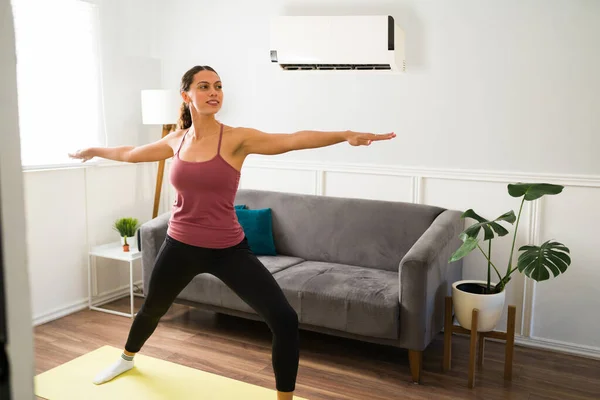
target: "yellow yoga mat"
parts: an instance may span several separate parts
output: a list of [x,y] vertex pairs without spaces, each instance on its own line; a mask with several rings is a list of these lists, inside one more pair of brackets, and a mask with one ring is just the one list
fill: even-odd
[[[102,385],[93,384],[92,379],[101,370],[114,362],[123,350],[110,346],[104,346],[34,377],[35,395],[50,400],[166,400],[240,400],[276,400],[276,391],[173,363],[140,354],[135,355],[135,368]],[[305,400],[299,397],[294,395],[294,399]]]

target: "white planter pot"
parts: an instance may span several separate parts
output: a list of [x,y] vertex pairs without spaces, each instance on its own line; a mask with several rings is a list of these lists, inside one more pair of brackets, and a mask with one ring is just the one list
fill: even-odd
[[463,291],[458,288],[460,285],[468,283],[488,285],[486,281],[476,280],[464,280],[453,283],[452,287],[452,298],[456,317],[460,325],[466,329],[471,329],[472,315],[472,310],[478,308],[478,332],[486,332],[493,331],[501,317],[505,302],[505,290],[499,293],[486,295],[484,294],[476,294]]
[[[130,250],[137,249],[137,237],[135,236],[131,237],[127,237],[127,243],[129,246]],[[124,239],[122,236],[120,239],[121,245],[124,245]]]

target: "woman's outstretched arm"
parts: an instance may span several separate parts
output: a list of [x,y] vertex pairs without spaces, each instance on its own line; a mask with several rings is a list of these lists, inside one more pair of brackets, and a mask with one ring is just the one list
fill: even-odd
[[71,158],[80,159],[84,162],[95,157],[124,162],[134,163],[159,161],[169,158],[173,156],[173,149],[170,143],[174,137],[182,131],[174,131],[167,135],[163,138],[155,142],[140,146],[94,147],[83,149],[69,155]]
[[290,134],[269,134],[255,129],[247,128],[240,128],[242,135],[241,147],[245,154],[255,154],[272,155],[285,153],[291,151],[324,147],[343,142],[347,142],[353,146],[370,145],[373,141],[388,140],[396,137],[395,133],[381,134],[377,134],[348,131],[309,131],[311,130],[300,131]]

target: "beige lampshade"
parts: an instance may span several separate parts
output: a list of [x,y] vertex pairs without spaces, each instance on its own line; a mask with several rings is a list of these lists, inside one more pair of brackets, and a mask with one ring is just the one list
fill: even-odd
[[182,99],[178,91],[172,90],[141,90],[142,118],[143,124],[148,125],[153,125],[176,124],[179,117],[179,111],[182,103]]

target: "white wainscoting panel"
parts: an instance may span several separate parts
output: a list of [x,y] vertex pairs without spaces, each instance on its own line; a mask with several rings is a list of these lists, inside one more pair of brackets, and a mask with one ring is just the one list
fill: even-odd
[[249,166],[244,166],[239,187],[242,189],[255,189],[306,194],[314,194],[317,183],[317,174],[315,171],[305,170],[281,169],[257,168]]
[[[106,163],[105,164],[43,170],[28,170],[23,173],[25,194],[28,249],[28,256],[34,325],[44,323],[87,307],[88,289],[88,247],[119,240],[119,234],[112,229],[113,221],[120,217],[136,217],[143,223],[151,218],[152,212],[156,167],[153,163],[133,165]],[[129,265],[117,261],[97,259],[98,281],[94,284],[98,298],[122,290],[129,282]],[[141,280],[141,263],[134,264],[134,283]]]
[[550,340],[600,348],[600,236],[597,231],[600,226],[600,188],[566,187],[558,196],[548,196],[544,198],[540,212],[540,243],[552,239],[564,244],[570,249],[572,262],[566,273],[546,281],[536,283],[533,304],[533,325],[532,336]]
[[411,177],[390,175],[381,175],[366,173],[332,172],[327,171],[324,175],[324,183],[323,181],[324,194],[328,196],[380,200],[384,200],[404,202],[413,202],[412,193],[413,181]]
[[[423,203],[463,211],[472,208],[477,214],[489,220],[494,219],[512,209],[518,216],[520,202],[507,193],[507,183],[466,180],[426,178],[422,185]],[[516,272],[511,275],[512,279],[507,288],[506,302],[501,320],[497,329],[502,330],[506,329],[507,305],[515,305],[517,309],[517,318],[516,331],[521,333],[521,325],[523,301],[523,276]],[[492,241],[492,261],[503,277],[506,272],[514,233],[515,226],[504,222],[500,224],[508,229],[509,234],[503,237],[498,237]],[[487,262],[481,251],[475,250],[463,260],[463,278],[487,280]],[[526,244],[528,231],[528,208],[524,206],[515,246],[515,253],[519,246]],[[481,242],[481,246],[486,253],[488,252],[488,242]],[[492,282],[498,282],[498,277],[492,268]],[[476,221],[469,219],[465,223],[465,228]]]
[[23,174],[29,274],[32,306],[32,315],[34,320],[50,311],[87,297],[87,277],[85,174],[84,168],[69,170],[53,170],[23,173]]

